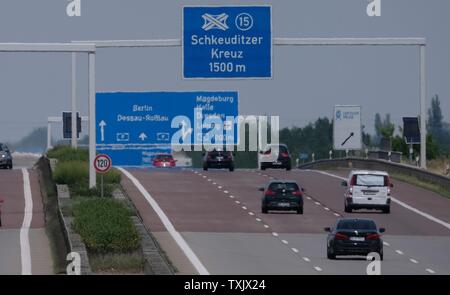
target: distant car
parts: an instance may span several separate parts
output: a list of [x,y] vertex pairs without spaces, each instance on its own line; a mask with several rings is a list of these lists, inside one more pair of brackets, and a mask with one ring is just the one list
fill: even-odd
[[6,145],[7,144],[0,143],[0,167],[3,168],[12,169],[13,167],[13,161],[12,156],[9,149]]
[[176,161],[171,154],[157,154],[153,159],[153,166],[156,167],[175,167],[176,165]]
[[288,148],[285,144],[273,145],[275,144],[269,144],[264,149],[260,151],[258,156],[259,160],[260,170],[264,170],[267,168],[280,168],[288,170],[291,170],[292,166],[291,161],[291,157]]
[[226,151],[212,150],[214,151],[209,151],[205,153],[204,152],[203,163],[203,170],[207,170],[210,168],[222,168],[229,169],[229,171],[234,171],[235,166],[234,161],[234,156],[232,152],[230,151]]
[[348,177],[348,181],[343,181],[342,186],[346,187],[344,205],[345,212],[349,213],[356,209],[377,209],[382,210],[383,213],[390,213],[391,191],[393,185],[387,172],[381,171],[359,170],[357,171],[351,171]]
[[327,239],[327,259],[334,259],[340,255],[361,255],[366,256],[372,252],[377,252],[380,256],[380,260],[383,260],[383,242],[380,234],[385,232],[384,228],[377,229],[377,226],[373,220],[367,219],[339,219],[333,228],[327,227],[324,230],[329,233]]
[[303,214],[303,195],[304,189],[301,187],[294,181],[272,180],[266,186],[259,189],[263,194],[262,199],[262,213],[267,214],[270,210],[291,211],[295,211],[299,214]]

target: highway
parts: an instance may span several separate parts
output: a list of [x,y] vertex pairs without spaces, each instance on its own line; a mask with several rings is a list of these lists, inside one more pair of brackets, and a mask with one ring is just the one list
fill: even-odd
[[[345,176],[346,171],[317,171],[295,170],[288,172],[281,170],[268,170],[240,169],[231,173],[226,170],[185,169],[123,169],[123,186],[143,218],[145,225],[154,235],[181,274],[288,274],[308,275],[339,274],[365,275],[368,262],[364,257],[347,257],[329,261],[326,257],[326,234],[322,228],[332,226],[338,217],[366,217],[374,219],[379,227],[385,227],[384,244],[384,260],[381,264],[381,274],[420,274],[450,274],[450,224],[450,200],[429,191],[394,180],[392,214],[383,214],[377,211],[357,211],[353,213],[343,213],[343,189],[340,185],[341,177]],[[295,180],[305,188],[304,214],[286,213],[262,214],[259,187],[274,178]]]
[[31,159],[28,157],[21,159],[19,156],[17,168],[10,170],[0,170],[0,197],[4,202],[1,209],[2,227],[0,227],[0,275],[31,274],[53,274],[53,268],[49,242],[45,230],[45,220],[44,211],[37,170],[30,169],[36,159]]

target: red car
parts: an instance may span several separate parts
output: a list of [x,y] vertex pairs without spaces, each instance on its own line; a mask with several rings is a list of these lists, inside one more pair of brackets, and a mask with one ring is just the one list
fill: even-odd
[[153,166],[156,167],[175,167],[176,163],[176,161],[171,154],[159,154],[155,156],[153,160]]

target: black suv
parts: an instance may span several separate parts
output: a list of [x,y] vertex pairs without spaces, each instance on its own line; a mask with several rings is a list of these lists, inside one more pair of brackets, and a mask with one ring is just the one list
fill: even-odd
[[380,234],[386,231],[383,227],[378,229],[374,221],[369,219],[353,219],[345,218],[343,219],[339,219],[333,228],[328,227],[324,230],[329,233],[327,239],[327,255],[328,259],[335,259],[337,255],[363,255],[365,256],[372,252],[377,252],[380,256],[380,260],[383,260],[383,242]]
[[262,213],[265,214],[269,212],[269,210],[292,211],[295,211],[299,214],[303,214],[303,197],[304,189],[301,187],[294,181],[272,180],[266,186],[259,189],[263,193],[262,198]]
[[5,144],[1,143],[0,144],[0,167],[5,168],[12,169],[13,167],[12,157],[9,149]]
[[234,156],[232,152],[230,151],[220,151],[215,150],[204,153],[203,162],[203,170],[208,170],[208,168],[225,168],[230,170],[228,171],[234,171]]

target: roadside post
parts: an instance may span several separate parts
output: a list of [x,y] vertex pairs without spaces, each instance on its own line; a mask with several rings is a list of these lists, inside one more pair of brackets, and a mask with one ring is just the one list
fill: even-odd
[[104,195],[104,174],[108,172],[111,168],[112,166],[112,162],[111,158],[108,155],[100,154],[98,155],[97,155],[94,161],[94,167],[97,173],[101,174],[101,185],[100,183],[101,189],[101,196],[103,199]]
[[1,205],[2,205],[4,201],[1,199],[0,200],[0,227],[2,227],[1,214]]

